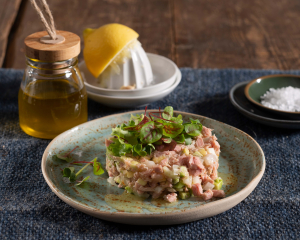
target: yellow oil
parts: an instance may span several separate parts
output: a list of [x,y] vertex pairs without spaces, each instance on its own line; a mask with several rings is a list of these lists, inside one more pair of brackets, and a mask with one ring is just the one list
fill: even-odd
[[27,85],[23,90],[22,86],[19,91],[18,102],[19,100],[19,119],[22,130],[29,135],[40,138],[52,139],[61,133],[77,125],[87,121],[87,96],[85,88],[79,89],[77,85],[73,84],[66,80],[60,79],[62,80],[36,80]]

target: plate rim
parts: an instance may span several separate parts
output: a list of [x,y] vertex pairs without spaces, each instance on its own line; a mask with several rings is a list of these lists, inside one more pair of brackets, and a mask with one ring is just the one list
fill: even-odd
[[[212,208],[219,205],[223,203],[224,206],[226,206],[226,202],[230,207],[215,214],[211,214],[208,216],[219,214],[233,207],[245,199],[255,188],[258,184],[262,177],[265,171],[266,163],[264,152],[258,143],[251,136],[244,132],[234,127],[222,122],[201,115],[179,111],[174,111],[174,113],[181,114],[187,114],[187,115],[200,117],[220,123],[232,128],[245,135],[253,141],[262,155],[262,165],[258,173],[246,186],[236,193],[226,198],[211,202],[198,206],[180,211],[174,212],[168,212],[147,214],[139,213],[115,212],[108,212],[104,211],[82,204],[71,198],[65,195],[60,191],[58,189],[50,179],[46,171],[46,162],[48,153],[51,146],[55,140],[66,135],[74,129],[84,125],[88,125],[92,122],[98,121],[105,118],[110,117],[131,113],[132,114],[141,112],[145,110],[136,110],[115,114],[109,115],[89,121],[74,127],[62,133],[56,137],[49,143],[42,156],[42,160],[41,165],[43,177],[50,188],[62,201],[78,210],[90,215],[103,219],[116,222],[124,223],[126,222],[121,221],[123,217],[132,219],[128,224],[132,224],[132,220],[140,220],[145,219],[149,221],[160,218],[169,217],[175,217],[179,215],[185,215],[191,213],[197,213],[200,209],[207,208]],[[121,216],[119,221],[111,220],[111,216]],[[182,223],[194,221],[189,219],[184,221],[176,221],[176,223]],[[140,224],[145,225],[158,225],[156,224],[146,223],[141,222]],[[157,111],[157,109],[149,109],[149,111]],[[166,225],[170,222],[159,225]],[[243,199],[238,199],[240,195]],[[196,218],[193,220],[202,219],[200,218]],[[102,216],[98,216],[99,213]]]
[[270,118],[261,116],[253,113],[245,109],[241,106],[235,101],[233,93],[235,92],[237,88],[245,84],[245,85],[250,82],[248,81],[244,81],[236,84],[230,89],[229,94],[229,98],[233,106],[234,106],[239,110],[246,114],[250,115],[255,118],[259,118],[260,120],[273,122],[274,123],[283,124],[285,123],[300,124],[300,120],[283,120]]

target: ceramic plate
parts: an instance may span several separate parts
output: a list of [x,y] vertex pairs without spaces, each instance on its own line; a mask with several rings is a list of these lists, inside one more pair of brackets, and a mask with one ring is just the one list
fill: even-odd
[[[91,176],[91,178],[81,186],[77,186],[73,183],[68,183],[62,176],[61,169],[71,165],[56,159],[52,156],[56,154],[73,149],[76,146],[80,146],[72,154],[73,159],[82,160],[91,160],[96,157],[105,165],[105,149],[104,140],[110,136],[111,128],[129,120],[131,114],[139,114],[144,112],[140,110],[136,111],[113,115],[91,121],[73,128],[63,133],[54,139],[48,146],[43,154],[42,163],[42,169],[43,175],[47,183],[52,190],[58,197],[71,206],[85,213],[105,220],[127,224],[150,225],[164,225],[184,223],[216,215],[225,211],[233,207],[247,197],[257,185],[263,175],[265,168],[265,161],[264,154],[261,148],[255,140],[245,133],[235,128],[220,122],[201,116],[193,114],[174,111],[183,115],[183,119],[188,122],[189,118],[199,119],[206,127],[213,128],[221,147],[219,174],[223,179],[224,183],[223,188],[226,193],[226,198],[220,199],[212,199],[208,201],[204,201],[198,198],[194,197],[187,200],[180,200],[173,204],[166,206],[161,202],[152,202],[149,200],[137,202],[129,201],[119,201],[124,190],[109,184],[106,180],[108,175],[95,176],[89,172],[93,169],[89,169],[82,174]],[[118,204],[112,208],[112,203]],[[80,166],[75,166],[75,168],[80,168]]]
[[172,86],[162,91],[157,92],[141,96],[123,97],[125,96],[110,96],[98,94],[87,91],[88,97],[93,100],[105,105],[114,107],[119,108],[124,108],[141,106],[145,105],[163,98],[172,92],[179,84],[181,80],[182,76],[180,71],[177,67],[177,72],[175,81]]
[[103,95],[114,96],[122,96],[126,97],[139,96],[153,94],[166,89],[173,85],[177,75],[177,68],[176,64],[169,59],[165,57],[155,54],[147,53],[147,56],[151,65],[152,70],[153,74],[153,81],[152,85],[141,89],[126,90],[114,89],[110,89],[102,88],[98,86],[98,79],[93,76],[89,71],[86,66],[84,60],[78,65],[80,70],[84,77],[86,89],[90,92]]
[[241,113],[245,116],[254,121],[270,126],[282,128],[300,129],[300,120],[289,120],[285,117],[265,110],[251,103],[245,96],[244,92],[246,85],[250,82],[242,82],[237,84],[231,89],[229,94],[230,100],[234,107]]

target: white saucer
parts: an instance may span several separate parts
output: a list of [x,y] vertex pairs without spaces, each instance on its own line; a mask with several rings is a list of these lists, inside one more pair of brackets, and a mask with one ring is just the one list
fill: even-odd
[[93,100],[100,103],[108,106],[121,108],[134,107],[142,106],[158,100],[163,98],[169,94],[177,87],[181,80],[182,76],[180,70],[176,67],[175,81],[172,86],[162,91],[152,93],[147,95],[139,96],[126,97],[120,96],[110,96],[98,94],[91,92],[87,90],[88,97]]
[[152,68],[154,80],[153,81],[153,85],[140,89],[127,90],[115,89],[108,89],[99,87],[98,79],[93,76],[89,71],[86,66],[84,61],[78,64],[78,66],[82,74],[85,84],[87,91],[97,94],[112,96],[125,96],[129,97],[134,96],[140,96],[152,94],[162,91],[169,88],[174,84],[176,77],[176,72],[177,68],[176,64],[169,59],[159,55],[150,53],[147,53],[148,58]]

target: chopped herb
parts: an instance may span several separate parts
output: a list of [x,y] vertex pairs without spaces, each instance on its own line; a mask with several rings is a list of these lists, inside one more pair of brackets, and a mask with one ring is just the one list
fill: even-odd
[[88,176],[83,179],[83,180],[77,182],[79,183],[75,184],[78,186],[82,184],[84,182],[90,178],[90,176]]

